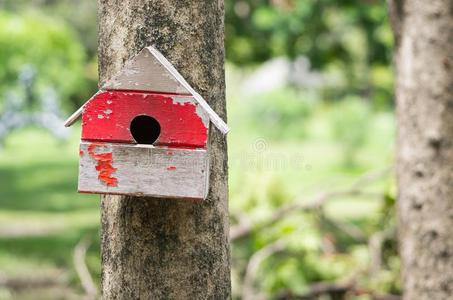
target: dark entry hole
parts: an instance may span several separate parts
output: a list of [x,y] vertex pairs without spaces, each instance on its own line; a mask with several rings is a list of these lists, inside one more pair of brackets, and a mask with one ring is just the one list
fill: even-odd
[[142,144],[152,144],[156,141],[160,134],[161,129],[159,124],[157,120],[149,116],[143,115],[135,117],[132,121],[130,125],[130,131],[133,137],[137,143]]

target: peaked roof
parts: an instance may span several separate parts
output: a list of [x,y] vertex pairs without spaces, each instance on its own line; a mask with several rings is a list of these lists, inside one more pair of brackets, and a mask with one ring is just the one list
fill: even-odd
[[[174,67],[158,50],[151,46],[143,49],[134,57],[127,62],[121,71],[103,85],[98,93],[108,90],[127,90],[148,91],[179,94],[187,94],[192,95],[200,106],[205,110],[209,117],[211,122],[225,135],[229,130],[227,124],[221,119],[201,96],[194,90]],[[65,125],[67,127],[71,126],[81,115],[83,110],[83,105],[66,120]]]

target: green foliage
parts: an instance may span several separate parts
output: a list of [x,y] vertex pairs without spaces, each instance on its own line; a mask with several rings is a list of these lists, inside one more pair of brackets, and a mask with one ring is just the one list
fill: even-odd
[[290,88],[283,88],[259,95],[247,101],[246,106],[248,115],[249,125],[257,130],[266,134],[266,136],[275,139],[302,139],[306,134],[306,122],[309,115],[313,112],[313,108],[318,100],[317,94],[312,92],[303,90],[301,91]]
[[96,24],[97,16],[97,5],[96,1],[88,0],[57,0],[32,1],[28,0],[0,0],[0,7],[17,14],[22,14],[22,12],[31,10],[38,11],[42,14],[46,15],[61,22],[77,31],[79,38],[82,42],[86,51],[90,57],[96,56],[97,44],[97,28]]
[[388,108],[392,102],[392,73],[389,67],[392,55],[393,38],[389,27],[385,1],[360,1],[314,0],[305,1],[287,0],[279,1],[257,0],[226,1],[226,54],[229,61],[242,65],[256,64],[277,56],[288,56],[292,58],[302,55],[308,57],[313,68],[340,76],[341,85],[335,87],[335,95],[329,98],[334,99],[352,93],[369,98],[380,108]]
[[31,65],[37,71],[37,89],[44,86],[50,86],[54,88],[62,99],[76,98],[81,99],[91,93],[87,88],[87,82],[85,78],[85,54],[83,46],[78,40],[77,35],[63,23],[35,13],[27,13],[19,15],[0,11],[0,66],[0,95],[15,87],[19,73],[25,65]]
[[369,105],[359,98],[353,97],[348,97],[332,107],[329,117],[331,121],[333,138],[340,144],[343,150],[343,162],[346,167],[351,167],[355,166],[355,158],[357,153],[366,140],[368,134],[370,134],[369,129],[369,122],[371,115],[371,111]]
[[[271,92],[246,97],[231,91],[228,103],[230,131],[229,135],[230,187],[230,205],[233,218],[232,227],[244,217],[257,226],[264,223],[280,208],[293,202],[314,201],[317,195],[337,190],[343,191],[361,174],[367,170],[380,169],[390,163],[393,139],[393,115],[388,112],[375,112],[374,107],[366,97],[346,95],[335,101],[323,101],[324,91],[282,88]],[[382,194],[381,198],[346,196],[329,200],[321,211],[294,212],[264,228],[256,230],[246,238],[234,241],[232,255],[233,267],[238,275],[237,282],[242,282],[247,264],[256,253],[281,239],[285,240],[287,244],[284,250],[276,252],[263,259],[256,272],[254,287],[271,299],[284,290],[303,295],[315,282],[348,282],[355,278],[359,287],[370,292],[399,294],[401,290],[398,279],[399,266],[394,231],[394,189],[392,181],[384,178],[366,189],[371,193]],[[369,273],[371,257],[368,241],[376,232],[389,231],[383,243],[382,252],[382,267],[375,273]],[[289,163],[282,168],[257,168],[250,160],[269,160],[270,158]],[[361,233],[363,237],[352,236],[336,223]],[[302,165],[288,159],[297,155],[302,158]],[[257,149],[256,140],[265,142],[265,147]],[[230,68],[229,80],[234,82],[234,74]],[[241,286],[234,286],[236,293]]]
[[232,61],[240,63],[247,63],[264,61],[274,56],[287,55],[294,57],[301,54],[307,55],[315,67],[319,68],[334,61],[348,62],[356,60],[355,56],[360,50],[361,46],[366,48],[368,60],[375,63],[387,64],[390,58],[389,49],[392,43],[391,34],[386,19],[386,7],[384,1],[365,2],[325,0],[296,1],[292,0],[278,1],[257,0],[226,1],[226,35],[227,57]]

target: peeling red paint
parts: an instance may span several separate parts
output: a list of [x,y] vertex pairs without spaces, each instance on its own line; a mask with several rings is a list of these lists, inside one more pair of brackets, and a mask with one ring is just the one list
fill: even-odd
[[166,153],[168,154],[166,155],[172,156],[174,154],[172,153],[174,152],[170,151]]
[[116,187],[118,183],[118,179],[112,176],[112,173],[116,172],[117,169],[113,167],[112,162],[112,152],[99,153],[95,153],[95,148],[101,145],[92,143],[88,147],[88,152],[90,156],[97,161],[96,169],[98,172],[98,179],[105,183],[107,186]]
[[168,169],[166,170],[172,171],[176,170],[176,167],[174,166],[170,166],[166,168]]
[[79,156],[83,156],[84,152],[81,148],[79,151]]
[[159,122],[161,129],[160,135],[154,144],[157,146],[186,147],[191,149],[198,148],[206,149],[207,144],[208,129],[201,116],[197,110],[197,106],[193,97],[187,96],[181,96],[180,101],[175,102],[173,96],[161,93],[139,92],[109,91],[100,93],[89,101],[84,108],[82,119],[83,123],[82,130],[82,140],[104,142],[135,143],[129,128],[131,122],[137,115],[147,115],[153,117]]
[[136,93],[151,94],[156,94],[172,96],[193,96],[189,93],[183,93],[165,92],[159,91],[132,89],[106,89],[107,92],[122,92],[128,94]]

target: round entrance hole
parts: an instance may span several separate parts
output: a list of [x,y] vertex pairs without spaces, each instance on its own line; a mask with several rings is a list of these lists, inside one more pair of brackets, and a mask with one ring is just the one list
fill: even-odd
[[130,131],[133,137],[138,144],[152,144],[156,141],[160,134],[161,129],[159,124],[157,120],[152,117],[145,115],[136,116],[132,121],[130,125]]

